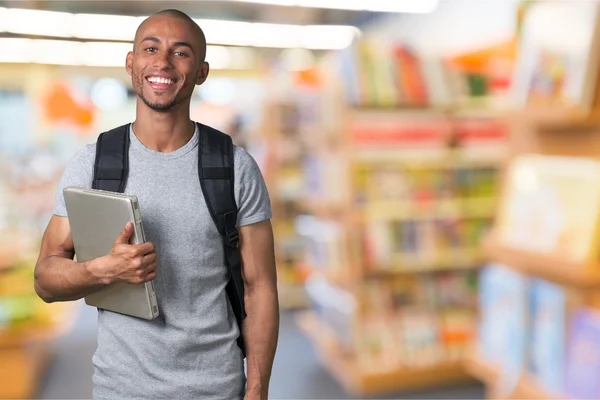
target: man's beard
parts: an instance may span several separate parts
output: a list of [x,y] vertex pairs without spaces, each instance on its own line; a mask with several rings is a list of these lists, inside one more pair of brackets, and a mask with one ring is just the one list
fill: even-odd
[[138,97],[151,109],[155,111],[161,112],[165,112],[170,110],[174,106],[175,106],[177,101],[176,97],[166,103],[155,103],[151,102],[144,96],[143,89],[143,84],[142,80],[138,78],[137,74],[134,74],[133,78],[139,82],[139,89],[135,90]]
[[153,103],[146,99],[142,92],[142,94],[138,96],[140,97],[145,104],[154,111],[163,112],[170,110],[176,103],[176,99],[172,99],[172,100],[166,103]]

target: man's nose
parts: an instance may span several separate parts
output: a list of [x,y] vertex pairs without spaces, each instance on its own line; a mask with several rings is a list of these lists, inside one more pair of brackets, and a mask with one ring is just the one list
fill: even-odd
[[171,53],[162,51],[157,54],[154,58],[154,67],[162,69],[167,68],[171,66],[171,61],[170,54]]

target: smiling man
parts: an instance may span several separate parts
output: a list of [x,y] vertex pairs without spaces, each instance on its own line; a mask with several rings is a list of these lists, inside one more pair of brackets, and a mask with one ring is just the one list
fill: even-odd
[[[140,283],[153,280],[161,316],[153,320],[145,320],[103,310],[98,311],[98,346],[93,358],[94,399],[266,399],[278,335],[279,321],[270,201],[263,178],[254,159],[243,149],[233,146],[233,194],[237,207],[234,238],[243,280],[242,308],[246,315],[244,322],[237,321],[236,304],[230,296],[232,258],[205,197],[206,189],[200,184],[199,155],[219,149],[203,147],[202,142],[213,129],[190,120],[190,102],[194,89],[208,78],[209,64],[205,61],[206,41],[201,28],[183,12],[166,9],[146,19],[137,29],[133,50],[126,56],[126,68],[137,96],[135,121],[120,128],[128,138],[126,193],[135,194],[140,200],[148,243],[141,245],[129,245],[132,227],[127,225],[116,240],[109,255],[84,263],[74,262],[74,250],[62,190],[66,186],[93,187],[97,172],[96,159],[102,151],[98,143],[87,145],[68,163],[58,185],[55,209],[44,235],[35,272],[35,290],[46,302],[78,300],[112,282]],[[247,363],[247,376],[244,370],[244,355]]]

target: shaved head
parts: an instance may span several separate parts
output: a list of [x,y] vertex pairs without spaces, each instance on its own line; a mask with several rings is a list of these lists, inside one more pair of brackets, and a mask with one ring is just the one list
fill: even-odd
[[139,26],[136,32],[133,50],[127,54],[126,63],[126,69],[132,80],[132,84],[139,100],[138,105],[147,107],[155,112],[168,112],[179,107],[188,108],[195,86],[203,84],[209,73],[210,68],[206,58],[206,41],[204,33],[195,21],[186,14],[178,10],[167,9],[158,12],[145,19]]
[[186,23],[192,31],[197,40],[200,47],[198,50],[200,61],[205,61],[206,53],[206,38],[204,32],[196,22],[188,15],[180,10],[172,9],[166,9],[157,12],[145,19],[139,26],[136,31],[133,48],[134,52],[139,39],[139,33],[144,25],[157,16],[165,15],[174,18],[178,19]]

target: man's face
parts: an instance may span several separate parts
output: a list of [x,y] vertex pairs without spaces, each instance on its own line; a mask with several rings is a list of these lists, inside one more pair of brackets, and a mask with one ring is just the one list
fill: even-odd
[[144,22],[139,29],[135,39],[135,51],[128,53],[126,65],[127,71],[132,78],[132,84],[137,95],[147,106],[156,111],[167,111],[180,104],[188,105],[195,86],[203,83],[208,73],[208,64],[201,60],[204,49],[197,32],[189,22],[166,15],[155,15]]

